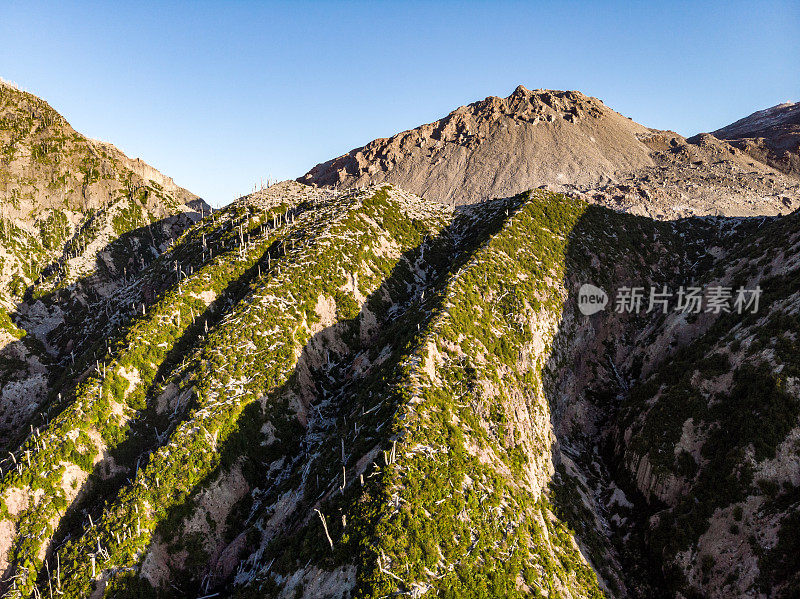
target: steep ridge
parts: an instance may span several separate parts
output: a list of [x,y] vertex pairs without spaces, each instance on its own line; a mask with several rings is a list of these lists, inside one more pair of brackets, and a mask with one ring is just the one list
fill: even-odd
[[753,158],[795,178],[800,177],[800,102],[786,102],[752,114],[712,133],[716,137],[727,141]]
[[[260,211],[252,221],[232,208],[217,216],[223,229],[251,233],[251,243],[234,253],[238,262],[254,255],[261,261],[248,267],[252,282],[237,302],[226,302],[230,311],[199,340],[195,354],[146,395],[138,389],[149,385],[154,368],[130,375],[128,351],[154,353],[152,344],[138,351],[134,342],[109,364],[99,364],[44,433],[29,437],[22,451],[35,471],[51,472],[44,495],[25,496],[25,462],[7,476],[2,497],[15,497],[17,509],[7,512],[20,529],[7,555],[8,575],[14,574],[12,594],[25,594],[38,576],[41,585],[51,567],[40,568],[62,504],[76,499],[88,507],[88,523],[66,517],[85,534],[66,543],[56,556],[57,587],[75,597],[90,593],[94,576],[137,595],[140,584],[182,584],[181,593],[229,578],[238,552],[255,551],[254,568],[270,537],[294,520],[315,535],[308,513],[317,492],[330,496],[340,481],[338,445],[317,461],[307,459],[329,446],[331,434],[342,441],[350,426],[337,430],[335,412],[346,409],[340,418],[352,418],[356,438],[362,426],[370,431],[358,445],[375,459],[391,428],[386,426],[397,406],[389,402],[364,407],[358,423],[358,404],[336,390],[335,362],[359,348],[361,358],[352,364],[369,373],[371,359],[375,359],[374,390],[383,393],[386,370],[402,375],[403,367],[386,341],[406,343],[396,334],[413,335],[411,323],[424,320],[425,269],[436,269],[436,252],[464,238],[467,249],[483,237],[480,232],[495,225],[473,215],[456,231],[414,250],[424,235],[435,235],[450,219],[449,212],[396,192],[378,190],[371,194],[332,195],[305,212],[301,204],[284,213],[273,237],[252,235],[269,217]],[[123,404],[145,395],[152,419],[157,405],[173,417],[154,429],[155,447],[140,447],[139,456],[129,454],[127,468],[137,467],[137,477],[120,488],[112,505],[98,512],[98,497],[109,490],[81,487],[87,477],[76,469],[92,470],[102,479],[124,463],[100,457],[113,448],[121,424],[131,418]],[[225,518],[239,500],[256,521],[225,545],[225,525],[242,524],[235,518]],[[352,482],[372,465],[348,443],[343,478]],[[198,265],[197,273],[184,281],[184,294],[167,293],[170,315],[186,296],[192,282],[204,287],[212,277]],[[215,574],[190,570],[189,563],[206,562],[218,552]],[[141,567],[142,583],[131,582],[129,567],[142,561],[141,550],[150,545]],[[582,565],[566,531],[559,529],[564,550]],[[355,331],[347,321],[359,317],[359,302],[371,297]],[[175,254],[183,259],[198,253],[180,243]],[[381,334],[385,319],[408,319]],[[263,481],[263,463],[270,463],[275,481]],[[296,489],[271,498],[282,481]],[[88,550],[93,554],[92,577],[82,556]],[[159,307],[147,311],[165,330]],[[197,244],[204,234],[197,231],[184,243]],[[208,234],[209,249],[226,245]],[[120,384],[115,373],[125,371],[130,385]],[[111,566],[96,574],[98,556]],[[258,509],[263,497],[281,503]],[[227,257],[219,258],[206,266],[215,271]],[[255,351],[264,353],[264,361],[247,359]],[[73,488],[63,482],[67,475],[78,482]],[[45,525],[44,534],[24,534]],[[584,575],[592,585],[593,574],[583,566]],[[165,336],[165,354],[174,336]],[[361,397],[372,404],[371,389]],[[128,339],[150,339],[130,333]],[[402,256],[411,249],[413,260]],[[314,221],[325,227],[315,231]],[[437,270],[448,267],[443,259]]]
[[97,253],[112,240],[138,226],[180,214],[208,208],[202,201],[139,159],[131,160],[110,144],[89,139],[79,134],[43,100],[5,83],[0,83],[0,146],[2,153],[0,164],[0,182],[3,200],[2,205],[3,276],[0,280],[0,295],[5,303],[22,296],[26,288],[36,281],[38,292],[70,283],[88,273],[94,265]]
[[104,338],[108,331],[97,323],[120,319],[118,306],[111,306],[108,297],[167,248],[176,237],[210,208],[202,201],[142,161],[129,159],[112,145],[83,137],[43,100],[0,81],[0,303],[0,443],[35,411],[64,365],[82,353],[87,344]]
[[385,139],[377,139],[342,156],[317,165],[297,181],[327,187],[351,188],[372,184],[390,183],[422,196],[451,205],[468,204],[520,193],[533,188],[544,187],[606,206],[656,218],[666,219],[705,214],[735,216],[785,213],[800,207],[800,183],[771,167],[751,159],[727,143],[708,134],[688,140],[673,132],[648,129],[606,107],[601,101],[576,91],[529,90],[520,85],[508,98],[491,97],[457,109],[444,118]]
[[[38,415],[30,415],[0,466],[0,569],[8,597],[61,592],[66,597],[226,596],[379,597],[388,595],[622,597],[791,595],[798,587],[792,531],[797,519],[797,444],[800,392],[797,382],[798,213],[782,218],[697,218],[666,222],[625,214],[541,190],[454,210],[387,186],[344,192],[284,182],[205,217],[171,247],[113,291],[96,325],[109,327],[101,342],[86,346],[65,371]],[[763,286],[762,311],[754,315],[662,312],[580,314],[576,295],[587,281],[606,289],[725,285]]]

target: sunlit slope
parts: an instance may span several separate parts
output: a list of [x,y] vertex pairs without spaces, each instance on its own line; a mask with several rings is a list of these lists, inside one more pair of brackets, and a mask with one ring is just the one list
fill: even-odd
[[[332,559],[359,571],[358,587],[369,594],[393,578],[388,573],[399,554],[378,548],[384,527],[398,526],[377,498],[413,491],[427,469],[424,430],[446,432],[460,421],[430,394],[456,385],[455,372],[436,373],[425,353],[453,315],[465,319],[462,296],[494,259],[500,265],[509,258],[507,235],[530,235],[530,226],[508,224],[533,219],[525,215],[524,198],[492,203],[454,217],[446,207],[431,206],[401,192],[375,189],[341,196],[319,194],[314,200],[270,206],[244,202],[208,218],[160,257],[142,278],[162,277],[172,281],[152,304],[132,307],[142,312],[110,344],[106,354],[73,378],[81,383],[64,388],[34,431],[8,461],[2,487],[7,567],[13,595],[53,585],[76,597],[111,583],[107,592],[139,592],[139,586],[199,591],[222,583],[252,588],[269,559],[292,568],[308,546],[324,550],[313,567],[328,570]],[[446,436],[431,445],[431,450],[452,445],[460,463],[451,476],[483,486],[512,467],[527,479],[492,492],[495,509],[503,501],[530,503],[517,533],[526,539],[517,550],[530,552],[536,527],[554,527],[545,504],[536,503],[549,467],[549,435],[522,433],[519,441],[497,444],[497,461],[482,465],[473,454],[482,443],[495,444],[494,434],[466,431],[471,447]],[[550,263],[508,270],[505,265],[488,285],[525,284],[557,267]],[[451,554],[468,542],[465,531],[480,522],[497,534],[506,521],[484,517],[470,488],[462,498],[476,522],[460,525],[464,538],[446,549]],[[457,506],[440,501],[442,489],[421,495],[419,509],[433,501],[448,515],[441,526],[454,525]],[[585,585],[596,585],[590,571],[570,543],[561,542]],[[467,332],[472,343],[482,343],[481,331],[493,331],[492,313]],[[432,540],[410,535],[409,559]],[[559,255],[557,235],[545,234],[542,250]],[[532,396],[524,401],[545,420],[546,407]],[[408,480],[397,479],[400,464],[414,462]],[[319,513],[329,524],[335,551],[327,543]],[[403,585],[427,584],[423,570]],[[559,565],[553,583],[569,585]],[[558,299],[534,307],[537,311],[555,309]],[[477,556],[492,551],[495,542],[488,540]],[[341,503],[344,519],[329,511]],[[286,585],[279,574],[271,583]]]
[[116,291],[130,283],[192,223],[210,210],[204,202],[144,162],[128,158],[114,146],[84,137],[43,100],[0,81],[0,449],[4,450],[27,428],[30,418],[39,411],[64,367],[94,343],[102,344],[109,336],[108,321],[125,322],[120,316],[122,306],[109,301]]
[[[317,596],[327,593],[379,597],[396,592],[453,596],[520,596],[554,588],[566,596],[600,595],[597,578],[544,494],[552,469],[552,430],[540,376],[561,311],[565,240],[583,210],[553,196],[541,195],[488,203],[459,214],[443,239],[420,248],[427,260],[442,244],[449,245],[452,261],[443,268],[427,268],[421,289],[372,350],[362,382],[333,388],[323,416],[335,419],[320,431],[327,436],[308,472],[313,493],[304,493],[291,482],[270,492],[274,504],[255,512],[254,525],[261,530],[272,530],[287,493],[303,505],[289,534],[283,533],[246,561],[237,578],[247,584],[240,596],[260,596],[267,588]],[[332,379],[344,381],[363,357],[343,356]],[[399,347],[391,340],[406,337]]]
[[[455,597],[650,597],[665,593],[748,592],[749,587],[791,589],[792,551],[785,528],[793,523],[797,383],[793,364],[796,322],[797,215],[778,219],[693,219],[665,222],[618,213],[541,190],[454,210],[387,186],[339,193],[287,183],[243,199],[201,221],[111,295],[95,326],[109,332],[69,363],[45,405],[11,444],[0,484],[0,570],[8,596],[127,597],[235,596],[240,597],[382,597],[394,594]],[[613,293],[624,286],[753,285],[759,280],[765,288],[763,316],[704,313],[692,317],[672,311],[616,312]],[[767,521],[780,544],[752,553],[746,575],[723,565],[739,539]],[[588,281],[610,292],[608,309],[588,318],[579,312],[575,294]],[[720,510],[741,515],[736,533],[714,534]],[[769,402],[750,400],[752,380]],[[740,475],[753,466],[752,482]]]
[[[175,281],[110,347],[108,354],[83,375],[78,388],[62,394],[60,402],[18,452],[20,465],[5,474],[3,495],[8,519],[17,529],[6,559],[17,575],[13,584],[25,590],[36,579],[51,538],[72,528],[82,529],[85,523],[63,510],[78,498],[91,512],[100,498],[119,497],[106,514],[96,514],[89,529],[98,532],[108,526],[119,546],[101,541],[105,551],[114,551],[115,561],[136,563],[153,530],[172,506],[184,502],[186,493],[212,472],[220,455],[216,447],[232,432],[242,407],[285,383],[318,318],[315,311],[321,293],[356,294],[383,279],[379,269],[389,269],[407,244],[417,242],[423,232],[435,229],[447,215],[420,206],[419,221],[403,220],[409,231],[398,230],[396,240],[369,217],[370,210],[359,211],[362,202],[352,197],[316,205],[282,206],[258,210],[252,205],[233,207],[191,231],[153,266]],[[378,257],[350,292],[345,291],[348,271],[339,266],[348,251],[347,240],[355,264],[373,241]],[[148,531],[146,536],[131,536],[117,520],[132,517],[142,501],[160,513],[139,510],[136,529]],[[78,573],[71,574],[67,565],[62,571],[62,584],[88,584]],[[210,441],[206,458],[200,446]],[[154,477],[145,496],[149,475]],[[290,409],[304,412],[302,404]],[[341,310],[350,307],[343,298]]]

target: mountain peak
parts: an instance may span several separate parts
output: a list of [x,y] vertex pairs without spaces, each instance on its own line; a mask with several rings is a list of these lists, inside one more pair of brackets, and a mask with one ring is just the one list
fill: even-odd
[[2,224],[4,260],[0,284],[0,298],[18,298],[34,284],[38,293],[51,286],[63,288],[98,268],[116,280],[130,271],[127,261],[138,266],[152,258],[151,251],[141,256],[126,256],[119,272],[99,258],[115,240],[144,225],[165,224],[164,236],[154,233],[149,235],[156,248],[182,231],[195,217],[195,213],[207,213],[210,209],[203,201],[143,161],[130,158],[110,143],[92,140],[75,131],[66,120],[44,100],[7,82],[0,85],[0,192],[2,196],[0,219]]
[[763,110],[757,111],[749,115],[713,132],[714,137],[729,141],[732,145],[758,161],[765,163],[786,174],[800,179],[800,102],[785,102]]
[[531,91],[521,84],[515,88],[515,89],[509,97],[510,98],[516,96],[522,97],[523,96],[527,96],[531,94]]
[[458,108],[442,119],[398,134],[388,139],[378,139],[345,155],[316,166],[298,181],[319,185],[358,186],[373,182],[387,182],[448,204],[469,204],[495,197],[505,197],[545,184],[559,183],[592,184],[607,178],[620,169],[636,168],[652,164],[648,148],[637,139],[650,131],[607,108],[598,100],[574,91],[530,90],[520,85],[507,98],[491,97]]
[[[440,120],[368,144],[314,167],[297,181],[311,185],[348,188],[387,182],[427,198],[453,205],[469,204],[512,195],[543,186],[615,208],[666,219],[695,214],[720,214],[740,215],[778,212],[794,205],[786,204],[764,177],[775,175],[769,166],[757,165],[755,173],[746,158],[724,143],[694,143],[673,132],[651,130],[612,110],[598,99],[574,90],[529,89],[520,84],[508,97],[491,96],[458,108]],[[749,190],[757,191],[761,199],[753,204]],[[781,180],[782,190],[790,184]]]
[[800,102],[784,102],[762,110],[757,111],[749,115],[713,132],[715,136],[727,139],[743,137],[752,137],[759,133],[767,132],[771,128],[789,125],[800,126]]

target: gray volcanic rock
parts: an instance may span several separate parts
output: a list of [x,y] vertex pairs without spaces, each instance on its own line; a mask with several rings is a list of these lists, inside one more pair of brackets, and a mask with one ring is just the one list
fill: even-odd
[[758,162],[726,142],[706,134],[688,140],[674,132],[649,129],[613,111],[597,99],[575,91],[528,90],[520,86],[507,98],[492,97],[457,109],[443,119],[385,139],[378,139],[333,160],[317,165],[298,181],[319,186],[351,188],[378,183],[391,183],[422,196],[452,205],[470,204],[542,187],[623,211],[664,219],[696,215],[747,216],[785,212],[800,207],[800,188],[796,180],[763,163]]
[[752,114],[712,133],[717,138],[726,140],[752,157],[794,177],[800,177],[800,102],[786,102]]
[[637,138],[648,134],[649,130],[606,107],[601,101],[575,91],[528,90],[520,85],[508,98],[491,97],[457,109],[441,120],[396,135],[388,139],[378,139],[345,155],[316,166],[298,181],[309,184],[349,187],[365,185],[369,182],[396,184],[414,193],[449,204],[470,204],[490,198],[507,196],[546,184],[567,183],[593,185],[609,179],[615,172],[653,165],[649,148]]
[[728,143],[709,134],[701,134],[688,139],[674,132],[653,130],[643,141],[651,148],[654,165],[617,174],[616,180],[591,188],[570,185],[556,186],[555,190],[577,195],[591,202],[619,210],[662,220],[704,215],[738,217],[785,214],[800,207],[800,182],[763,163],[758,162]]

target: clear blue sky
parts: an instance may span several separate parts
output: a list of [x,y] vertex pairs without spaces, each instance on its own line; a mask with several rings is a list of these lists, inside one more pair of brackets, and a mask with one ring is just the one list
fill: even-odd
[[262,178],[294,178],[320,162],[372,140],[440,118],[455,107],[491,95],[507,95],[520,83],[530,88],[580,89],[645,125],[690,134],[714,129],[755,111],[786,100],[800,100],[800,5],[799,1],[694,3],[450,2],[284,2],[132,2],[118,9],[116,3],[0,1],[0,76],[46,99],[82,133],[114,143],[132,157],[141,157],[217,207],[250,190]]

